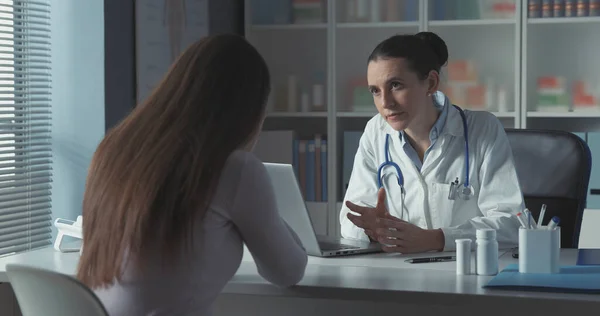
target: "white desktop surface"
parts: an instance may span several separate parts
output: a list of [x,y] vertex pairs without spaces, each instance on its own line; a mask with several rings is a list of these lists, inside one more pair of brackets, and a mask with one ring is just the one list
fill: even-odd
[[[224,295],[233,295],[235,302],[241,302],[239,295],[252,298],[253,302],[259,297],[271,297],[271,302],[275,303],[277,298],[289,298],[308,299],[314,301],[344,301],[352,303],[356,301],[366,301],[370,304],[387,303],[421,306],[430,305],[434,302],[436,306],[472,306],[474,297],[478,305],[499,305],[523,303],[523,300],[547,308],[554,304],[570,308],[577,307],[586,308],[595,307],[596,312],[600,304],[600,295],[584,294],[575,294],[487,289],[482,288],[493,277],[476,275],[456,276],[454,262],[410,264],[403,261],[407,258],[415,256],[389,254],[385,253],[329,258],[310,257],[304,278],[297,286],[283,289],[270,284],[259,275],[250,255],[246,252],[239,269],[223,291]],[[74,276],[80,253],[58,253],[52,247],[48,247],[24,253],[0,258],[0,282],[8,282],[5,266],[10,263],[24,264],[47,269]],[[577,249],[562,249],[561,254],[561,265],[573,265],[576,261]],[[501,251],[499,263],[500,269],[519,260],[511,258],[510,251]],[[221,303],[219,308],[230,307],[230,303]],[[258,303],[248,303],[252,307]],[[444,255],[438,253],[429,255]],[[306,306],[305,302],[299,306]]]
[[[244,294],[257,294],[265,292],[265,294],[286,293],[308,293],[309,289],[314,290],[318,289],[339,290],[351,290],[377,290],[373,298],[366,297],[363,292],[360,297],[375,300],[385,299],[381,292],[397,292],[436,293],[480,295],[491,295],[572,300],[586,300],[600,303],[600,295],[555,293],[527,291],[510,291],[494,289],[484,289],[483,287],[494,276],[486,276],[470,275],[458,276],[455,272],[455,262],[429,263],[412,264],[404,262],[406,258],[451,255],[455,253],[439,253],[404,255],[384,253],[328,258],[310,257],[305,276],[298,286],[288,289],[280,289],[273,286],[259,276],[250,255],[245,253],[243,261],[238,271],[226,288],[226,292]],[[561,265],[576,265],[577,249],[561,249]],[[518,259],[512,258],[510,250],[501,250],[499,261],[500,270],[512,263],[518,263]],[[397,303],[396,294],[392,296]],[[334,297],[338,296],[330,293]]]

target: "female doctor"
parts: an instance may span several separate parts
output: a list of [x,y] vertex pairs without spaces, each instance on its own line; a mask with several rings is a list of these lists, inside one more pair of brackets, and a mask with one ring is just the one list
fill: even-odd
[[519,222],[515,215],[525,207],[515,169],[511,149],[502,125],[491,113],[480,111],[465,111],[454,105],[445,95],[438,91],[441,67],[447,62],[448,52],[444,41],[434,33],[422,32],[415,35],[395,35],[381,42],[368,57],[367,81],[379,114],[368,121],[360,141],[340,216],[342,237],[380,242],[384,251],[406,253],[455,250],[455,239],[469,238],[475,240],[476,230],[482,228],[495,228],[500,246],[510,247],[517,244]]

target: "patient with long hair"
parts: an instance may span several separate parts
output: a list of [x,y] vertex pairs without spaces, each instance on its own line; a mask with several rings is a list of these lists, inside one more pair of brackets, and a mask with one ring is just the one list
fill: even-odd
[[139,105],[119,124],[108,132],[97,148],[90,165],[83,202],[83,250],[76,276],[95,292],[111,315],[210,315],[213,303],[240,265],[245,245],[253,257],[259,273],[267,280],[282,287],[294,285],[303,278],[308,256],[297,236],[279,216],[270,179],[262,162],[251,153],[265,116],[265,107],[270,87],[270,75],[266,64],[255,48],[242,37],[235,35],[219,35],[204,38],[192,45],[181,54],[149,98]]

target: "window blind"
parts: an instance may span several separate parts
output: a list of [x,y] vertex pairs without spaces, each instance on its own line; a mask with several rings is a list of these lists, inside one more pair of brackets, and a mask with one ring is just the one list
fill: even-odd
[[50,23],[50,0],[0,0],[0,256],[23,251],[51,244],[51,152],[50,131],[51,126]]

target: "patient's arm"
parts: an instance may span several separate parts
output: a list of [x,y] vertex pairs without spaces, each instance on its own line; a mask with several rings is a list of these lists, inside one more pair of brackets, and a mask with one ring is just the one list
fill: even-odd
[[281,286],[290,286],[296,284],[303,278],[308,256],[298,237],[279,215],[271,182],[264,165],[254,156],[248,155],[240,179],[232,211],[232,220],[239,230],[243,239],[252,255],[257,266],[259,274],[271,283]]

